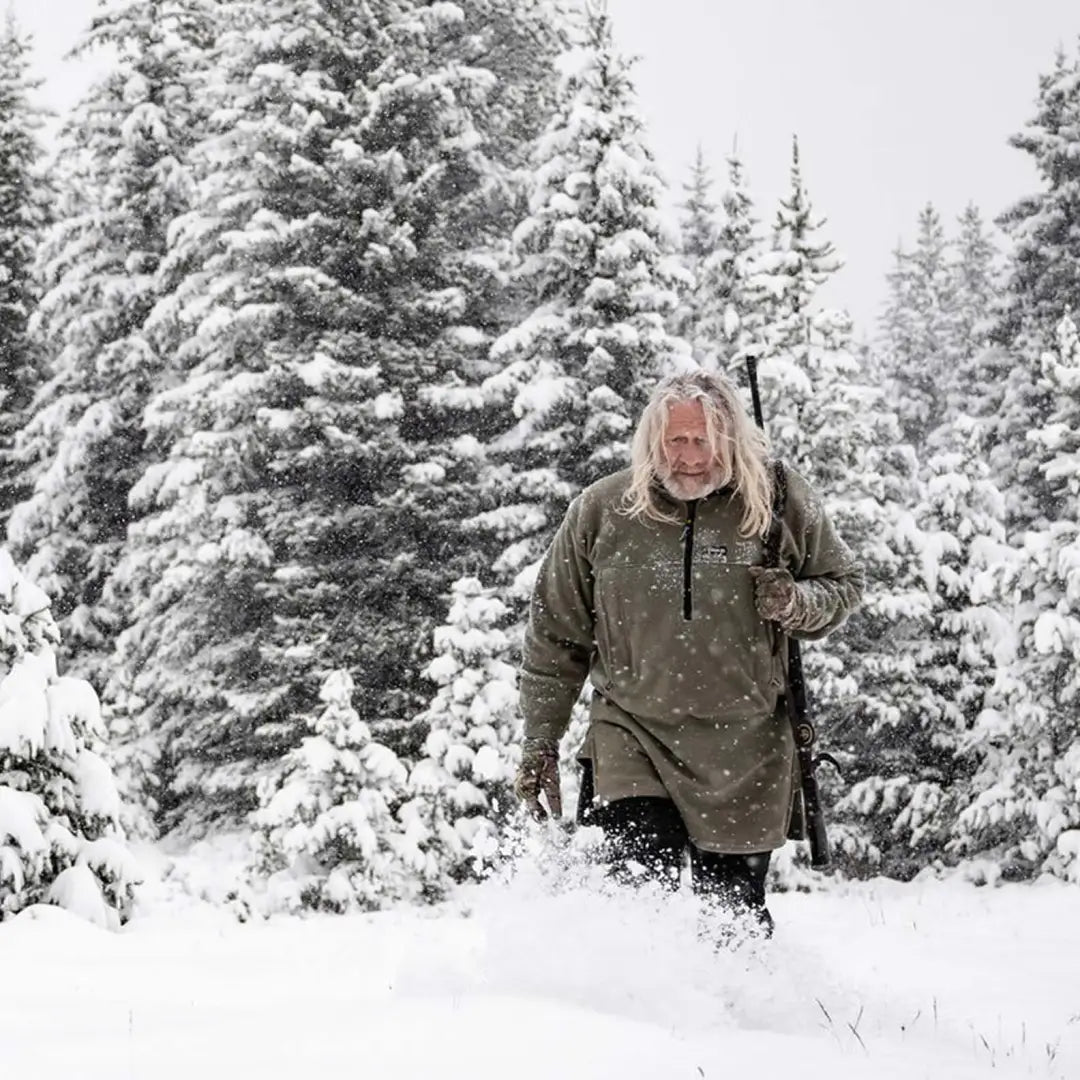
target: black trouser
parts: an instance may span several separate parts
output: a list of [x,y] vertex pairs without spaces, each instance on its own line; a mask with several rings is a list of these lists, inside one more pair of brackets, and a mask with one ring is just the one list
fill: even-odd
[[648,796],[623,798],[592,806],[591,766],[586,762],[578,814],[579,823],[598,826],[605,832],[604,854],[615,880],[628,884],[654,881],[672,889],[677,889],[687,848],[690,856],[691,881],[696,894],[736,912],[751,915],[769,932],[773,922],[765,906],[765,883],[771,852],[744,854],[726,854],[702,850],[691,843],[687,828],[673,801],[666,798]]

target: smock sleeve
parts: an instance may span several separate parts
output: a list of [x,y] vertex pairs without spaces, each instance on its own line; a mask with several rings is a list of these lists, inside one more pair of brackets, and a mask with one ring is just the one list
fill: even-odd
[[525,737],[559,739],[568,727],[572,709],[587,677],[594,648],[593,574],[589,558],[589,543],[580,497],[572,502],[541,564],[533,591],[524,641],[520,686],[520,703],[525,723]]
[[781,544],[782,563],[790,569],[796,581],[796,597],[791,616],[781,621],[781,628],[794,637],[811,640],[820,638],[839,626],[861,603],[864,587],[864,571],[851,550],[839,535],[830,520],[819,497],[800,474],[788,467],[786,471],[788,488]]

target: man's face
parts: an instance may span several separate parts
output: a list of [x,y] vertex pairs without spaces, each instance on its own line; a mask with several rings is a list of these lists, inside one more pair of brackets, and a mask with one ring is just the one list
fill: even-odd
[[720,486],[720,468],[710,445],[703,406],[699,401],[673,403],[669,408],[662,446],[663,458],[660,480],[669,493],[682,500],[701,499]]

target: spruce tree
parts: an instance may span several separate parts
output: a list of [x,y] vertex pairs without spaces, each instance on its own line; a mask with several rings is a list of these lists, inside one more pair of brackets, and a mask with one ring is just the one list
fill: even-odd
[[[945,857],[956,818],[968,797],[973,763],[969,737],[996,674],[995,642],[1002,622],[1001,607],[986,585],[1005,552],[1005,501],[988,461],[992,434],[986,411],[985,373],[996,359],[979,345],[977,327],[987,323],[993,256],[974,207],[964,212],[959,239],[948,244],[932,206],[920,215],[920,238],[913,253],[898,249],[882,326],[885,356],[877,362],[893,399],[909,421],[906,434],[919,440],[921,461],[907,448],[907,464],[895,474],[878,533],[887,543],[869,547],[867,604],[827,646],[827,651],[848,648],[854,635],[873,643],[867,655],[851,654],[866,713],[840,728],[851,733],[844,747],[851,786],[837,803],[838,831],[845,852],[855,867],[911,876],[928,858]],[[892,440],[901,446],[905,436],[897,431]]]
[[426,846],[435,853],[445,885],[481,875],[493,865],[498,851],[500,831],[513,816],[517,804],[511,789],[521,732],[517,711],[516,668],[506,660],[511,644],[504,626],[510,609],[489,589],[484,589],[476,578],[455,582],[447,623],[435,632],[436,655],[424,672],[440,687],[426,712],[416,719],[428,728],[423,757],[410,772],[410,788],[417,797],[402,813],[403,819],[421,823],[429,838]]
[[891,253],[891,266],[886,275],[886,297],[878,322],[877,344],[874,352],[882,378],[891,381],[896,370],[902,366],[902,357],[906,355],[907,344],[915,338],[914,316],[910,295],[911,277],[908,264],[908,254],[900,241]]
[[851,618],[823,642],[807,644],[804,654],[810,697],[823,748],[833,752],[843,765],[843,784],[827,769],[821,770],[830,803],[835,805],[835,847],[846,866],[861,871],[897,867],[889,861],[892,821],[904,806],[878,801],[890,778],[925,761],[926,741],[913,742],[912,732],[920,733],[929,693],[917,676],[919,659],[931,629],[932,605],[922,571],[933,544],[912,513],[919,493],[916,458],[903,439],[895,410],[873,375],[872,366],[849,352],[840,352],[819,368],[801,400],[800,428],[793,439],[780,429],[773,450],[790,463],[789,453],[798,453],[797,466],[811,481],[838,532],[852,548],[866,575],[864,601]]
[[706,263],[716,250],[718,238],[717,207],[711,200],[712,180],[700,144],[691,168],[689,182],[682,184],[685,197],[679,206],[683,213],[680,219],[681,251],[684,265],[689,273],[689,279],[684,288],[682,298],[671,320],[671,325],[674,332],[692,344],[696,358],[701,359],[699,331],[710,307],[711,298],[705,272]]
[[[996,676],[996,648],[1007,623],[990,582],[1006,553],[1003,498],[986,463],[981,429],[976,422],[955,421],[951,449],[939,451],[921,468],[920,493],[909,514],[901,507],[891,507],[892,529],[886,534],[897,574],[882,596],[891,607],[891,619],[876,619],[874,645],[856,661],[886,693],[879,699],[884,708],[869,716],[865,739],[854,744],[850,778],[855,781],[838,808],[845,821],[857,820],[860,839],[848,846],[858,865],[907,878],[931,860],[947,857],[957,817],[967,803],[973,769],[972,734]],[[867,602],[872,607],[881,591],[880,570]],[[856,614],[853,627],[866,631],[865,618]]]
[[142,409],[165,377],[166,357],[146,325],[151,312],[170,287],[171,270],[166,259],[168,230],[186,208],[190,188],[185,157],[198,131],[205,70],[200,64],[200,49],[211,38],[210,5],[199,0],[135,0],[96,17],[81,47],[116,52],[116,65],[92,88],[59,133],[55,219],[39,248],[35,270],[44,290],[31,329],[43,352],[45,380],[17,443],[30,492],[13,512],[8,533],[15,551],[52,595],[72,667],[103,691],[108,669],[106,659],[127,612],[119,598],[108,596],[108,584],[134,517],[128,496],[145,463]]
[[10,13],[0,39],[0,523],[5,522],[13,505],[26,494],[14,452],[14,439],[40,377],[40,360],[28,326],[38,298],[38,288],[33,276],[34,254],[48,216],[46,183],[39,165],[41,151],[36,134],[41,122],[28,97],[37,85],[28,75],[31,45],[29,38],[21,34]]
[[[456,392],[483,377],[489,306],[502,287],[494,234],[513,197],[509,177],[487,155],[508,152],[521,103],[543,97],[502,88],[530,35],[505,29],[521,9],[506,9],[495,38],[456,6],[380,1],[353,7],[310,0],[279,0],[275,4],[235,3],[209,57],[217,73],[210,130],[192,152],[198,197],[174,231],[170,259],[184,277],[153,319],[173,334],[175,382],[152,397],[145,415],[153,461],[131,491],[138,512],[118,578],[137,602],[117,652],[126,692],[144,702],[142,716],[161,748],[165,825],[238,818],[252,808],[257,777],[271,774],[314,716],[326,668],[352,672],[361,719],[402,754],[418,753],[424,732],[410,721],[427,699],[422,671],[449,586],[467,561],[465,539],[449,524],[477,499],[468,415],[444,407]],[[502,66],[493,72],[479,65],[488,44]]]
[[951,451],[953,427],[958,423],[963,427],[962,440],[968,440],[967,427],[969,421],[978,420],[983,429],[983,452],[991,450],[987,422],[996,418],[1001,408],[1002,387],[1007,375],[1007,367],[1003,367],[1004,351],[992,345],[991,338],[1001,293],[997,251],[974,204],[969,204],[958,220],[959,232],[950,240],[951,312],[946,326],[952,342],[946,351],[952,360],[941,373],[936,392],[942,403],[939,425],[927,439],[927,454]]
[[988,233],[980,211],[974,203],[968,203],[958,220],[959,230],[952,242],[953,253],[952,266],[953,283],[951,291],[954,298],[955,314],[954,329],[959,341],[966,344],[969,356],[984,349],[989,345],[994,313],[1001,291],[996,244]]
[[1072,320],[1067,316],[1059,323],[1056,348],[1043,354],[1041,366],[1051,410],[1031,434],[1038,453],[1038,470],[1059,510],[1055,517],[1026,533],[1010,561],[1002,563],[1002,592],[1008,618],[996,641],[1004,657],[985,707],[969,735],[969,747],[978,764],[972,787],[973,799],[958,820],[954,846],[964,854],[993,854],[1007,875],[1023,876],[1046,871],[1080,882],[1080,725],[1077,721],[1077,702],[1080,697],[1080,610],[1077,577],[1080,566],[1080,441],[1080,337]]
[[129,916],[139,872],[119,825],[120,799],[111,771],[101,756],[103,728],[97,695],[85,680],[58,675],[55,652],[60,636],[45,593],[16,568],[6,548],[0,548],[0,920],[36,903],[54,903],[112,929]]
[[[463,8],[464,22],[458,32],[443,35],[438,54],[451,70],[471,62],[489,74],[483,93],[468,97],[479,152],[474,188],[454,187],[454,199],[432,230],[432,249],[443,251],[445,274],[460,305],[431,345],[426,345],[418,379],[410,372],[403,376],[406,386],[401,432],[414,448],[400,484],[381,500],[386,515],[400,514],[401,528],[414,538],[415,550],[406,578],[411,588],[407,615],[411,666],[406,674],[411,693],[394,722],[380,721],[383,731],[396,726],[403,746],[420,753],[425,725],[413,723],[414,714],[425,706],[431,683],[424,675],[437,627],[454,601],[454,579],[489,573],[494,551],[467,522],[499,506],[500,489],[488,479],[486,443],[496,434],[495,418],[485,406],[481,385],[500,369],[491,344],[516,323],[529,299],[528,286],[516,276],[512,234],[525,209],[532,180],[532,146],[554,109],[556,91],[555,60],[566,44],[566,22],[558,4],[535,0],[510,4],[502,0],[486,0]],[[402,671],[393,675],[400,686]]]
[[972,802],[957,823],[955,846],[962,854],[991,854],[1008,875],[1027,875],[1044,869],[1077,880],[1078,841],[1075,694],[1070,673],[1075,667],[1071,533],[1076,512],[1075,458],[1077,345],[1074,324],[1060,315],[1076,305],[1080,290],[1076,233],[1080,198],[1075,148],[1080,107],[1080,64],[1059,51],[1052,71],[1040,77],[1035,118],[1009,142],[1032,157],[1042,189],[1013,205],[997,221],[1012,241],[1005,286],[993,332],[995,346],[980,357],[979,385],[988,387],[979,401],[981,422],[987,433],[989,464],[1007,496],[1005,520],[1013,556],[1001,566],[998,603],[1012,632],[999,635],[997,677],[969,740],[978,767],[972,782]]
[[430,860],[407,834],[396,814],[406,800],[407,770],[390,749],[373,740],[369,729],[352,706],[353,682],[347,671],[339,670],[328,674],[319,693],[324,706],[300,745],[286,755],[279,774],[260,783],[260,808],[251,816],[255,828],[253,873],[268,885],[270,910],[294,911],[304,908],[329,911],[374,910],[387,904],[420,895]]
[[1040,76],[1035,114],[1022,131],[1010,137],[1009,144],[1029,155],[1041,182],[1041,190],[1019,200],[996,219],[998,224],[1013,241],[1006,290],[995,332],[995,341],[1034,356],[1054,345],[1055,329],[1064,310],[1080,308],[1080,156],[1076,151],[1080,137],[1080,61],[1059,49],[1052,72]]
[[[773,227],[771,267],[778,280],[773,290],[774,306],[770,328],[770,343],[775,351],[796,351],[806,349],[813,313],[812,309],[817,292],[842,265],[831,242],[820,235],[827,220],[816,217],[802,177],[798,139],[793,138],[790,178],[791,190],[787,199],[781,200]],[[813,327],[825,335],[832,331],[832,323]]]
[[602,8],[590,7],[583,18],[577,47],[563,58],[564,78],[554,116],[536,144],[529,211],[514,232],[519,278],[531,303],[523,318],[493,344],[491,357],[502,369],[483,383],[493,484],[500,494],[500,509],[476,517],[471,525],[493,539],[498,552],[493,569],[505,581],[538,562],[571,497],[589,483],[627,463],[629,434],[654,380],[686,354],[686,344],[668,334],[665,324],[675,305],[680,274],[672,242],[663,225],[661,210],[664,187],[647,144],[631,78],[631,64],[614,48],[609,18]]
[[702,149],[699,143],[691,170],[690,181],[684,184],[685,200],[679,204],[684,213],[681,219],[682,252],[688,263],[688,267],[696,276],[702,262],[715,250],[717,238],[716,214],[717,206],[710,200],[712,182]]
[[773,442],[788,463],[813,476],[815,456],[811,449],[811,431],[828,431],[827,413],[836,411],[847,415],[850,406],[842,401],[837,388],[847,382],[856,382],[858,367],[850,347],[850,320],[846,313],[822,307],[816,297],[819,289],[841,265],[831,242],[820,235],[826,219],[816,217],[802,179],[797,140],[793,144],[790,196],[780,204],[773,232],[772,250],[761,261],[757,284],[765,293],[763,300],[766,322],[760,354],[760,384],[764,410]]
[[983,406],[990,430],[990,462],[1004,490],[1009,491],[1009,531],[1042,528],[1057,517],[1056,501],[1041,472],[1041,462],[1028,433],[1040,426],[1054,406],[1048,386],[1042,378],[1040,354],[1055,346],[1055,329],[1063,313],[1080,305],[1080,250],[1077,225],[1080,220],[1080,166],[1076,150],[1080,123],[1080,62],[1057,54],[1053,71],[1040,77],[1035,118],[1009,142],[1030,156],[1041,182],[1041,190],[1018,201],[998,218],[998,224],[1012,240],[1004,290],[992,336],[998,348],[988,353],[979,384],[994,387]]
[[728,159],[728,185],[720,199],[723,212],[713,253],[705,262],[701,273],[702,315],[695,344],[695,355],[725,371],[738,367],[751,352],[760,358],[766,353],[765,331],[770,312],[770,291],[773,281],[750,194],[746,188],[741,159],[734,152]]
[[897,251],[895,269],[889,278],[891,302],[884,319],[882,343],[906,438],[921,452],[934,430],[943,422],[951,395],[950,389],[961,360],[955,273],[949,255],[949,246],[939,215],[931,203],[920,212],[915,247],[909,252]]
[[[988,427],[984,415],[987,371],[993,360],[984,345],[993,299],[993,251],[975,207],[969,206],[960,220],[960,235],[950,243],[945,270],[952,287],[938,290],[938,304],[929,304],[917,261],[905,276],[917,286],[908,306],[891,314],[909,319],[909,326],[921,327],[924,346],[941,360],[932,388],[937,424],[924,440],[914,521],[922,538],[921,577],[930,605],[922,638],[913,642],[921,700],[891,752],[891,771],[863,780],[849,802],[862,802],[882,857],[882,867],[906,877],[929,859],[948,858],[956,819],[970,795],[970,777],[975,764],[969,739],[996,676],[996,643],[1005,621],[1002,606],[987,584],[1005,555],[1005,500],[988,463]],[[903,376],[894,385],[907,386]]]

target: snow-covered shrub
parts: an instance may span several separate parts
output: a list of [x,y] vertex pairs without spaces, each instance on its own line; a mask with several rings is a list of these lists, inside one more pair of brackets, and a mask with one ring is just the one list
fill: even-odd
[[81,679],[58,676],[54,650],[60,638],[46,594],[18,571],[6,549],[0,549],[0,844],[0,919],[35,903],[53,903],[73,911],[105,927],[116,928],[129,914],[138,872],[119,823],[120,800],[111,770],[95,750],[103,735],[99,703],[91,684]]
[[280,779],[266,779],[259,785],[260,808],[251,815],[256,829],[253,875],[267,878],[270,909],[294,911],[304,908],[329,911],[374,910],[390,902],[421,897],[434,871],[431,858],[419,844],[416,830],[406,828],[397,813],[407,798],[407,768],[390,749],[373,740],[369,729],[351,705],[353,682],[346,670],[336,670],[326,677],[319,695],[326,706],[311,724],[312,733],[285,758]]
[[[844,877],[842,871],[837,867],[829,876],[811,867],[809,843],[798,841],[789,841],[782,847],[773,851],[768,870],[767,890],[779,892],[813,892],[828,888],[831,882]],[[849,826],[829,824],[830,847],[834,855],[850,855],[852,846],[860,844],[864,838]]]
[[414,796],[401,815],[411,826],[425,832],[439,865],[442,886],[481,874],[491,865],[498,851],[500,829],[517,806],[511,787],[519,752],[520,726],[517,710],[516,668],[508,661],[514,647],[509,633],[498,625],[507,621],[508,609],[491,589],[485,589],[476,578],[462,578],[453,585],[451,604],[446,624],[434,631],[436,658],[426,667],[426,675],[440,686],[427,711],[417,718],[430,729],[424,745],[424,757],[412,768],[409,783]]

